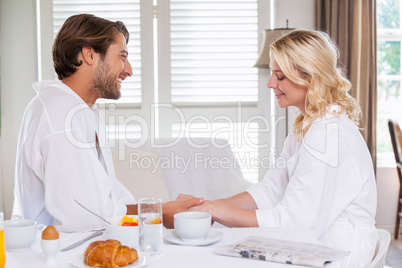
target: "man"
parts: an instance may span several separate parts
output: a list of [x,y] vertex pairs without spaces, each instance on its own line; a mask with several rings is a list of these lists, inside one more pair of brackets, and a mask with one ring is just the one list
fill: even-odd
[[[130,192],[116,179],[110,149],[99,145],[106,144],[105,127],[95,103],[98,98],[119,99],[121,84],[127,77],[132,75],[132,69],[128,59],[127,45],[130,35],[122,22],[113,22],[87,14],[79,14],[67,19],[56,37],[52,51],[55,70],[60,81],[37,81],[33,86],[37,94],[27,107],[21,127],[17,152],[15,187],[16,200],[22,209],[22,216],[47,225],[57,225],[59,231],[81,231],[103,227],[103,222],[76,204],[75,199],[104,218],[125,214],[137,214],[136,201]],[[173,215],[177,212],[185,210],[191,206],[200,204],[204,200],[195,198],[188,201],[174,201],[163,204],[164,223],[167,228],[172,227]]]

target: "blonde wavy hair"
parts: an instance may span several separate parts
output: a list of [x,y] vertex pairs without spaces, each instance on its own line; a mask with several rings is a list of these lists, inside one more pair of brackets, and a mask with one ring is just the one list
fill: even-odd
[[307,86],[307,91],[305,103],[305,114],[299,113],[296,118],[293,127],[296,136],[299,141],[304,137],[312,123],[317,119],[329,112],[337,116],[337,112],[330,111],[329,108],[334,105],[339,105],[340,108],[339,113],[346,111],[350,119],[358,126],[361,115],[361,110],[356,100],[348,93],[351,88],[351,84],[345,77],[343,73],[343,69],[338,66],[339,52],[338,48],[326,33],[312,30],[295,30],[275,41],[270,47],[271,51],[282,71],[288,79],[300,85]]

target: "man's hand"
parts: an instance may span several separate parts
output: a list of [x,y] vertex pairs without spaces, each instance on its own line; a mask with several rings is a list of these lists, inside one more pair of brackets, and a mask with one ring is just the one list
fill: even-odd
[[181,212],[187,211],[191,207],[200,205],[204,203],[204,199],[202,198],[187,198],[185,199],[184,199],[172,201],[162,204],[163,218],[163,223],[165,227],[169,229],[174,228],[174,214]]

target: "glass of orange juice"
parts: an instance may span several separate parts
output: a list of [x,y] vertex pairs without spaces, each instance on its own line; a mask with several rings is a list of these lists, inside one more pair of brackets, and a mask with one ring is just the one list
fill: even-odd
[[6,255],[5,249],[4,232],[4,213],[2,212],[0,212],[0,268],[4,268],[5,267]]

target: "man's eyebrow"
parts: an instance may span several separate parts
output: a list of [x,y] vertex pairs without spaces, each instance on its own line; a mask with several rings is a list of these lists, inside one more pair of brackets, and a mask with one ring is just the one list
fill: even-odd
[[128,51],[124,50],[123,50],[120,52],[126,54],[126,57],[128,55]]

